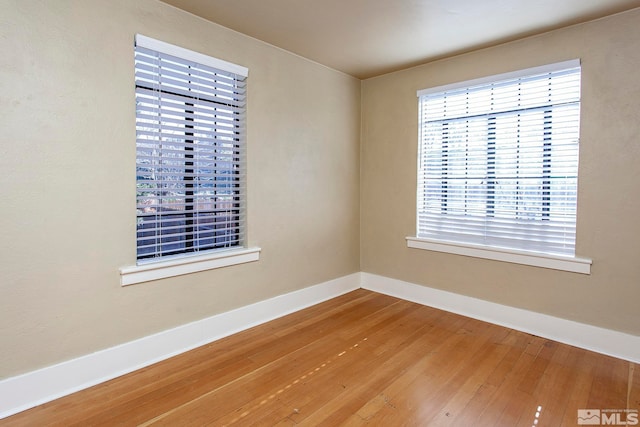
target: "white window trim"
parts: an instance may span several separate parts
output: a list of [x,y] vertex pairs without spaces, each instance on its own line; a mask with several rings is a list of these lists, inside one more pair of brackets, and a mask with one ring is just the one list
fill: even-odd
[[248,77],[248,68],[232,63],[187,49],[177,46],[139,34],[135,34],[135,41],[136,45],[177,57],[232,73]]
[[[498,242],[494,246],[484,245],[480,242],[450,241],[447,236],[434,234],[428,238],[422,237],[406,237],[408,247],[413,248],[436,251],[474,257],[535,266],[585,274],[590,274],[591,259],[577,257],[573,254],[561,254],[515,248],[503,248]],[[479,85],[560,71],[567,69],[580,67],[580,59],[565,61],[491,76],[424,89],[416,91],[422,103],[422,97],[436,93],[465,89]],[[417,220],[416,234],[420,235],[420,224]],[[420,173],[417,180],[420,187]],[[417,159],[420,164],[420,151]],[[422,141],[419,141],[419,151],[421,146]]]
[[[221,248],[193,253],[178,253],[174,255],[151,258],[138,259],[136,266],[124,267],[120,268],[122,286],[186,274],[259,260],[260,248],[247,248],[245,239],[239,241],[240,245],[229,248]],[[174,56],[182,61],[193,62],[197,64],[215,68],[216,73],[220,71],[246,77],[249,70],[245,67],[145,36],[140,34],[135,34],[135,47],[142,47],[166,55]],[[246,187],[243,191],[243,199],[246,198]],[[242,228],[246,229],[246,220]],[[242,170],[243,174],[246,174],[246,170]],[[136,86],[139,81],[136,77]]]
[[413,237],[406,237],[408,248],[412,248],[446,253],[478,258],[500,261],[545,268],[590,275],[592,260],[585,258],[545,254],[540,253],[497,248],[486,246],[436,240]]
[[121,281],[121,285],[125,286],[203,271],[226,267],[251,262],[258,261],[261,249],[257,247],[219,251],[193,256],[182,257],[158,262],[151,262],[138,265],[120,268]]
[[465,88],[483,84],[529,76],[537,74],[542,74],[570,68],[580,67],[581,63],[580,59],[574,59],[566,61],[523,69],[474,79],[423,89],[417,91],[417,97],[434,93],[438,93],[456,89]]

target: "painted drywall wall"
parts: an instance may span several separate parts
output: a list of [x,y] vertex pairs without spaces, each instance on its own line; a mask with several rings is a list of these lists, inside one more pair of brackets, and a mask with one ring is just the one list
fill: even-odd
[[[0,191],[0,379],[43,367],[245,305],[359,271],[359,180],[360,84],[358,80],[181,11],[156,0],[9,0],[0,2]],[[121,288],[118,268],[135,264],[135,115],[133,65],[133,43],[136,32],[248,67],[248,211],[249,245],[263,248],[257,262]]]
[[[640,331],[640,222],[637,217],[640,209],[640,85],[637,71],[640,67],[640,8],[618,15],[367,80],[363,82],[361,166],[361,266],[364,271],[482,299],[637,335]],[[582,62],[582,98],[577,241],[576,255],[594,259],[591,276],[407,248],[404,236],[415,236],[418,117],[417,90],[565,60],[579,58]]]

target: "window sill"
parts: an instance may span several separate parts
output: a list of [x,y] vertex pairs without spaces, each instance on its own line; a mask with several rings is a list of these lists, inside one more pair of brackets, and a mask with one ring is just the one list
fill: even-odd
[[427,250],[493,260],[539,267],[590,275],[592,260],[590,259],[555,255],[539,254],[530,252],[505,249],[492,248],[478,245],[466,244],[461,244],[452,242],[431,240],[414,237],[407,237],[407,246],[411,248]]
[[258,261],[261,249],[255,247],[235,250],[217,252],[209,254],[150,263],[134,266],[120,268],[121,281],[121,285],[125,286],[150,281],[202,271],[220,268],[249,262]]

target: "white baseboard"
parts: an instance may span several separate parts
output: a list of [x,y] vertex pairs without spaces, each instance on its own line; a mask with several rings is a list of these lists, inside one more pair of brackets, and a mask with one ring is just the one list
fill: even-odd
[[265,322],[272,320],[360,288],[360,272],[253,304],[126,343],[48,367],[0,381],[0,419],[114,378]]
[[48,367],[0,381],[0,419],[114,378],[211,342],[357,289],[362,288],[507,327],[618,358],[640,363],[640,337],[495,303],[368,273],[355,273],[346,276],[230,311]]
[[361,273],[361,288],[440,309],[535,335],[581,348],[637,363],[640,363],[640,337],[530,311],[499,304],[385,277],[368,273]]

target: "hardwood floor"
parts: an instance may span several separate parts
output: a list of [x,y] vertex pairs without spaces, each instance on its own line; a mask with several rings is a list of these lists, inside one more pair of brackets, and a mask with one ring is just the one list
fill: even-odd
[[269,426],[362,426],[577,426],[577,409],[640,410],[640,367],[636,364],[576,348],[538,337],[364,290],[359,290],[221,340],[105,383],[1,420],[0,426],[59,426],[120,425],[160,426],[244,425]]

